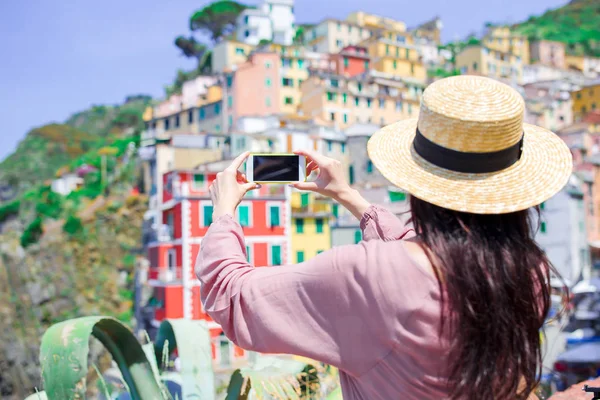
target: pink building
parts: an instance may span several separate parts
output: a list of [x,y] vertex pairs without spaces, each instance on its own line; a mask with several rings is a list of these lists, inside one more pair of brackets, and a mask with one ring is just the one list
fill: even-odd
[[534,63],[538,62],[542,64],[552,66],[561,69],[565,69],[565,47],[564,43],[544,40],[530,42],[530,56],[533,64]]
[[256,52],[251,54],[248,60],[226,77],[226,89],[224,93],[224,99],[227,103],[228,110],[232,110],[232,116],[234,120],[244,116],[264,116],[281,113],[281,82],[280,59],[278,54],[267,52]]
[[182,95],[172,95],[166,100],[157,105],[154,109],[154,113],[153,118],[159,118],[174,114],[178,112],[182,111]]

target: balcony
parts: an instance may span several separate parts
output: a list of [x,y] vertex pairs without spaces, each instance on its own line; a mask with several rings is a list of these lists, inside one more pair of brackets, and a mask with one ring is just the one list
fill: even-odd
[[164,267],[162,268],[149,268],[149,279],[156,284],[160,284],[177,283],[181,282],[182,278],[182,267],[172,267],[170,268]]

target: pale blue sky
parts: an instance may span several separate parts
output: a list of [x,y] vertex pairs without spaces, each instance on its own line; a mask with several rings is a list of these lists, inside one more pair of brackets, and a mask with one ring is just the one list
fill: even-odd
[[[176,0],[167,1],[149,0],[106,0],[102,1],[62,0],[28,0],[20,1],[0,0],[0,159],[7,157],[30,128],[54,121],[63,121],[72,113],[96,104],[121,102],[127,94],[144,93],[159,96],[163,94],[163,86],[171,82],[177,68],[190,68],[193,64],[181,57],[173,44],[174,36],[188,33],[188,19],[193,11],[202,7],[208,1]],[[365,0],[296,0],[295,10],[298,23],[315,22],[327,17],[343,18],[352,11],[361,10],[406,21],[409,27],[438,15],[442,18],[444,24],[443,37],[445,41],[482,29],[485,21],[517,22],[529,16],[565,4],[566,0],[420,0],[415,1]],[[247,0],[248,4],[256,4],[261,0]]]

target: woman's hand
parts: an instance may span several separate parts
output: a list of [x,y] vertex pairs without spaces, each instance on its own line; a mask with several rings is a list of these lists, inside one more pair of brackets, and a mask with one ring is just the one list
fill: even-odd
[[305,156],[307,161],[306,168],[306,176],[308,176],[314,171],[318,171],[318,178],[314,181],[299,182],[291,185],[298,189],[316,192],[335,199],[339,198],[341,194],[350,190],[350,186],[346,180],[344,168],[340,161],[330,158],[316,152],[305,150],[293,151],[296,154]]
[[250,153],[246,152],[236,158],[229,167],[217,174],[216,179],[210,184],[209,191],[213,204],[213,220],[223,215],[229,214],[233,216],[237,207],[240,203],[244,196],[249,191],[261,186],[255,183],[248,183],[245,175],[238,171]]
[[370,203],[364,199],[358,191],[351,188],[345,177],[344,167],[340,161],[327,157],[313,151],[299,150],[293,153],[305,156],[307,160],[306,175],[308,176],[314,171],[318,171],[318,178],[314,181],[300,182],[292,184],[296,189],[316,192],[332,198],[338,202],[352,213],[359,221],[370,206]]

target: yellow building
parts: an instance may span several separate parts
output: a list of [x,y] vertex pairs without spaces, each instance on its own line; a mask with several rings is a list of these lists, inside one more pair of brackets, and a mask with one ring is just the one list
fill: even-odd
[[292,257],[292,262],[301,262],[309,259],[331,247],[331,240],[330,221],[332,217],[332,203],[330,199],[311,193],[297,192],[293,192],[291,201],[292,217],[291,237]]
[[214,45],[212,52],[211,66],[214,73],[222,72],[225,70],[230,69],[245,62],[255,46],[233,40],[224,40]]
[[530,64],[530,59],[529,42],[526,36],[516,34],[511,32],[510,28],[505,26],[498,26],[494,27],[490,27],[488,31],[481,41],[484,47],[503,53],[508,53],[513,55],[519,57],[523,64]]
[[360,44],[367,48],[371,60],[370,64],[372,69],[389,74],[404,77],[412,78],[420,81],[425,82],[427,78],[427,71],[416,48],[413,44],[412,39],[409,35],[396,33],[388,31],[383,34],[381,38],[372,38]]
[[285,46],[272,44],[269,49],[279,54],[281,61],[281,78],[280,95],[281,109],[284,114],[295,114],[301,101],[301,97],[300,86],[302,82],[308,78],[308,69],[310,61],[307,58],[306,54],[307,52],[305,46]]
[[582,119],[585,115],[591,111],[600,110],[600,80],[595,82],[584,87],[577,91],[572,92],[571,96],[573,104],[573,116],[575,121]]
[[317,122],[321,122],[344,129],[356,123],[369,123],[385,125],[404,119],[418,116],[420,98],[424,85],[417,82],[409,82],[390,75],[386,77],[383,73],[376,77],[344,77],[331,74],[312,74],[302,86],[302,101],[300,108],[304,115],[310,116]]
[[308,50],[320,53],[338,53],[345,47],[349,45],[355,45],[371,36],[371,32],[370,28],[346,21],[331,19],[326,19],[305,32],[304,39],[304,44]]
[[521,82],[523,75],[523,63],[519,56],[494,50],[480,45],[468,46],[455,56],[456,66],[462,74],[477,75],[487,76],[498,79],[508,79],[515,80],[517,83]]
[[404,22],[380,16],[359,11],[349,14],[346,20],[351,23],[357,24],[357,25],[369,28],[378,29],[387,29],[392,30],[398,32],[406,32],[406,25]]

